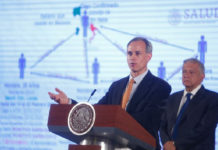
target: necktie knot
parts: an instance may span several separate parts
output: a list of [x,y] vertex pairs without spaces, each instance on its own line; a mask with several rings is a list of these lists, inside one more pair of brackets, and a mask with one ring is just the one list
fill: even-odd
[[192,95],[192,93],[188,93],[186,94],[187,100],[190,100]]
[[133,78],[132,77],[129,83],[129,84],[133,85],[134,81],[135,82]]

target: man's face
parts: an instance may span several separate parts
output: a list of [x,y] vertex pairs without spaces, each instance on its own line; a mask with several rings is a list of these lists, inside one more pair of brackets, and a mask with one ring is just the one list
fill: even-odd
[[203,72],[201,72],[200,67],[197,63],[190,62],[186,62],[183,66],[182,81],[184,85],[186,88],[186,90],[191,91],[199,85],[203,80],[205,76]]
[[146,48],[146,46],[144,42],[140,40],[141,41],[135,41],[129,44],[129,45],[127,49],[127,59],[128,65],[131,71],[131,73],[134,77],[139,75],[143,73],[146,69],[147,71],[147,64],[151,58],[152,56],[152,54],[151,53],[147,53],[145,52]]

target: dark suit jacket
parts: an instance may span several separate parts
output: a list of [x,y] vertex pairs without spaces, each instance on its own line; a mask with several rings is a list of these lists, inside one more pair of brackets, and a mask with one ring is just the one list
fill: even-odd
[[[157,146],[159,150],[159,143],[158,132],[160,125],[161,116],[163,112],[163,107],[165,104],[165,100],[169,95],[171,91],[171,87],[168,83],[163,80],[152,75],[150,71],[149,70],[146,76],[145,76],[137,88],[130,101],[127,108],[127,112],[145,128],[148,132],[155,137],[158,145]],[[98,104],[103,104],[120,105],[121,103],[122,97],[129,79],[129,76],[126,77],[121,79],[113,83],[112,84],[109,89],[105,96],[100,100]]]
[[[205,89],[203,85],[196,94],[191,100],[182,117],[180,123],[178,127],[178,134],[175,143],[177,150],[215,150],[215,130],[217,125],[218,117],[218,94],[214,92]],[[172,141],[171,133],[176,121],[177,113],[183,93],[183,91],[181,91],[171,95],[168,99],[168,104],[162,119],[160,131],[161,139],[163,144],[168,141]]]

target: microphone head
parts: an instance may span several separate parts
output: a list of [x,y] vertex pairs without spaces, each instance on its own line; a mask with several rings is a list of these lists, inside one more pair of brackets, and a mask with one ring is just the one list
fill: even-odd
[[89,101],[96,91],[96,89],[94,89],[89,98],[87,101],[88,103]]
[[96,90],[95,88],[91,94],[92,97],[96,91]]

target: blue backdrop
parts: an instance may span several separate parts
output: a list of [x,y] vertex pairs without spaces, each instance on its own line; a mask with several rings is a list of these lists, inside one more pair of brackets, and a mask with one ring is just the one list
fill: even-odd
[[55,86],[66,92],[68,96],[81,101],[86,101],[94,89],[98,90],[89,102],[94,103],[103,96],[112,82],[130,73],[126,61],[126,43],[135,36],[141,36],[145,37],[151,41],[154,49],[153,53],[153,57],[149,64],[149,68],[153,73],[169,82],[172,86],[174,92],[183,89],[181,81],[181,66],[184,59],[191,57],[196,57],[205,64],[206,70],[206,77],[203,83],[206,88],[218,92],[218,53],[217,49],[218,33],[218,0],[212,0],[208,1],[202,0],[179,0],[175,1],[169,0],[133,0],[113,0],[109,1],[105,0],[27,0],[0,0],[0,101],[0,150],[63,150],[67,149],[67,145],[71,142],[48,132],[47,125],[48,113],[50,104],[53,103],[46,92],[50,91],[54,92]]

